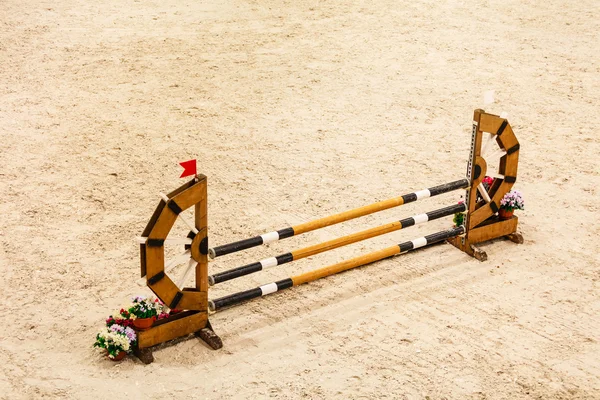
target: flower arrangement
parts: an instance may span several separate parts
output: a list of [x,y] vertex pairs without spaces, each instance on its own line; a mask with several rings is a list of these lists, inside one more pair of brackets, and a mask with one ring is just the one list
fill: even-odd
[[121,359],[126,353],[130,353],[137,342],[137,336],[135,331],[131,327],[114,324],[108,326],[97,334],[95,344],[94,342],[94,347],[105,348],[110,359]]
[[168,317],[181,311],[182,310],[170,310],[160,299],[151,297],[141,296],[134,296],[131,304],[122,308],[111,315],[105,320],[106,326],[96,337],[95,347],[103,348],[107,350],[108,357],[116,361],[120,360],[126,354],[131,352],[133,347],[137,344],[137,336],[134,327],[139,330],[143,330],[149,328],[155,319],[163,319]]
[[500,203],[500,208],[508,211],[512,211],[517,209],[522,211],[524,208],[524,200],[521,193],[517,190],[512,190],[504,195]]
[[150,318],[157,317],[162,310],[163,304],[157,299],[152,300],[152,299],[145,296],[136,296],[132,298],[132,304],[127,310],[130,319],[137,319]]
[[129,327],[133,325],[133,320],[132,322],[131,314],[125,309],[121,308],[118,312],[116,312],[109,316],[106,320],[106,325],[109,327],[115,324],[120,326]]

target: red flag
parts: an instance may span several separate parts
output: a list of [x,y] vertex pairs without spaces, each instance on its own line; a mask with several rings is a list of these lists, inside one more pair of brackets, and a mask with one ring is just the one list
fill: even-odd
[[181,178],[192,175],[196,175],[197,171],[196,166],[196,159],[191,159],[193,160],[183,161],[185,162],[180,162],[180,164],[184,169],[180,177]]

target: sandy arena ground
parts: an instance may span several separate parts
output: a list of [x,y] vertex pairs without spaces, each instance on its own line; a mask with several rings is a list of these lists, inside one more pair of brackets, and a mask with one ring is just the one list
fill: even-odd
[[[599,191],[600,23],[597,0],[373,1],[265,0],[91,1],[4,0],[0,2],[0,255],[3,326],[0,330],[0,399],[51,397],[109,399],[227,398],[342,399],[600,399],[600,324]],[[178,161],[199,158],[199,170],[209,177],[209,227],[213,246],[464,177],[472,112],[478,106],[496,114],[506,110],[522,147],[517,188],[525,193],[527,210],[520,212],[523,246],[502,240],[484,246],[490,261],[479,263],[447,244],[408,254],[293,289],[212,316],[212,323],[226,347],[213,352],[195,337],[155,351],[156,363],[147,366],[132,357],[118,364],[107,360],[91,345],[106,316],[134,295],[151,293],[139,282],[138,247],[135,243],[158,201],[158,193],[180,186]],[[457,202],[458,192],[395,209],[212,262],[209,270],[216,271]],[[441,220],[320,255],[219,286],[212,291],[214,297],[269,282],[442,229],[451,223]],[[483,92],[495,89],[496,103],[483,105]]]

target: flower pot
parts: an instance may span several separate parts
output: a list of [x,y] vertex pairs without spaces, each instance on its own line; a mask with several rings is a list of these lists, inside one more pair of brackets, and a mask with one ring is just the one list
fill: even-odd
[[124,351],[120,351],[114,358],[108,357],[111,360],[117,362],[115,361],[120,361],[125,357],[127,353]]
[[156,317],[152,317],[148,318],[137,318],[133,320],[133,326],[139,330],[144,330],[148,329],[153,325],[155,318]]
[[508,210],[501,208],[498,211],[499,218],[502,220],[507,220],[512,218],[514,214],[514,210]]

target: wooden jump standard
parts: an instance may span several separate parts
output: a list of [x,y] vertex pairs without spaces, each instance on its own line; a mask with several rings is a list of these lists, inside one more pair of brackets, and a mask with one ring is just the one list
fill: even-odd
[[208,277],[210,286],[223,282],[266,269],[294,261],[327,251],[364,240],[419,224],[434,220],[460,212],[466,211],[466,205],[462,203],[404,219],[335,239],[314,245],[249,264],[212,275]]
[[[207,181],[205,175],[199,175],[173,192],[161,195],[160,202],[138,241],[140,245],[141,273],[150,289],[170,308],[184,311],[158,321],[148,330],[138,332],[138,346],[135,353],[145,363],[153,362],[152,346],[193,333],[214,349],[222,347],[221,339],[214,333],[208,319],[209,309],[216,311],[250,299],[268,294],[412,250],[446,240],[460,249],[482,261],[487,259],[487,254],[474,246],[478,243],[504,236],[517,243],[522,243],[522,236],[517,233],[517,216],[501,222],[496,215],[501,199],[515,183],[517,174],[519,144],[507,120],[477,109],[474,114],[470,155],[466,178],[284,229],[210,249],[208,245],[207,210]],[[457,189],[466,189],[466,203],[444,208],[284,254],[208,277],[208,258],[220,256],[296,235]],[[329,266],[242,292],[208,301],[209,280],[216,283],[302,258],[461,211],[465,211],[465,220],[462,226],[439,232]],[[178,217],[191,228],[187,238],[176,240],[167,237]],[[165,244],[183,243],[186,251],[165,266]],[[176,283],[166,274],[175,266],[186,261],[188,265]],[[489,158],[486,151],[496,143],[497,147],[492,154],[499,155],[498,166],[488,171]],[[182,212],[194,208],[193,223],[183,217]],[[481,184],[485,175],[495,177],[488,189]],[[185,286],[190,276],[195,276],[195,283],[192,287]]]

